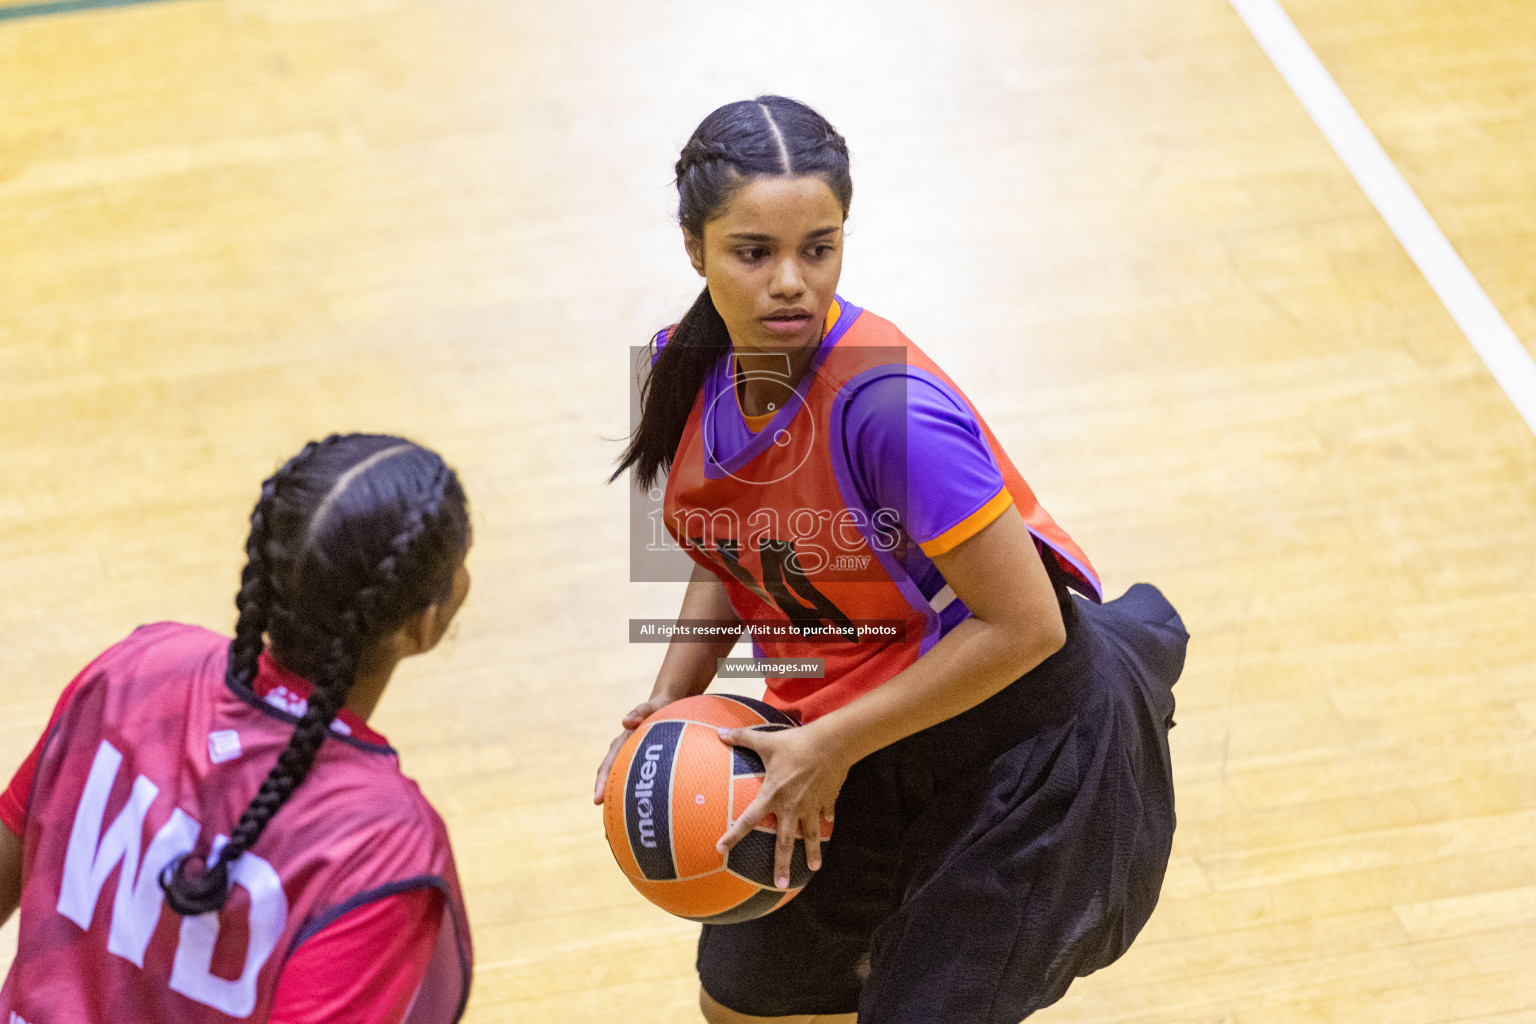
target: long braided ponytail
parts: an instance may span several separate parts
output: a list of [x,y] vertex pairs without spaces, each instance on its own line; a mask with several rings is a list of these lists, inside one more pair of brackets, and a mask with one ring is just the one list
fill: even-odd
[[[714,110],[699,125],[682,150],[675,167],[680,225],[702,240],[706,223],[718,215],[746,183],[754,178],[814,175],[824,180],[848,216],[853,192],[846,141],[825,118],[808,106],[783,96],[765,95],[752,100],[734,102]],[[697,394],[712,367],[731,346],[729,333],[706,287],[670,334],[641,386],[641,421],[609,481],[616,479],[632,465],[641,488],[648,489],[670,466]]]
[[229,868],[252,846],[313,767],[336,715],[341,711],[367,649],[428,605],[445,601],[470,538],[466,499],[456,476],[437,454],[395,436],[354,434],[333,436],[309,445],[263,484],[261,497],[252,513],[246,563],[236,600],[238,617],[227,669],[232,685],[251,686],[267,636],[278,660],[315,686],[289,742],[222,846],[200,872],[192,872],[190,853],[169,865],[160,880],[170,906],[184,916],[219,910],[229,895]]

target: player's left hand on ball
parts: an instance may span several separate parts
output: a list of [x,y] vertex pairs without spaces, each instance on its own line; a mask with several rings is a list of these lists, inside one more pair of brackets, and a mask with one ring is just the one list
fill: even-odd
[[723,742],[755,751],[764,763],[765,776],[756,796],[718,842],[717,849],[724,854],[768,815],[776,817],[777,833],[774,874],[778,888],[787,889],[796,837],[804,838],[807,865],[812,871],[821,868],[821,818],[832,821],[834,804],[850,768],[814,746],[813,735],[800,727],[775,731],[742,728],[718,730]]

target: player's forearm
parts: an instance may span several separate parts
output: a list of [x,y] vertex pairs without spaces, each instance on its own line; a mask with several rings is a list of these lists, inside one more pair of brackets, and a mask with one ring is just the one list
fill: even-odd
[[0,823],[0,925],[4,924],[15,910],[19,902],[21,890],[23,845],[21,839],[6,826]]
[[[718,659],[729,655],[737,642],[738,633],[717,641],[699,642],[675,637],[669,645],[651,695],[678,699],[703,693],[715,676]],[[738,618],[718,577],[700,566],[695,566],[678,617],[683,620],[710,620],[718,622],[737,622]]]
[[805,727],[819,733],[818,744],[849,765],[873,752],[979,705],[1061,648],[1065,634],[1059,618],[1023,630],[1011,625],[985,622],[973,617],[961,622],[912,665],[873,690]]

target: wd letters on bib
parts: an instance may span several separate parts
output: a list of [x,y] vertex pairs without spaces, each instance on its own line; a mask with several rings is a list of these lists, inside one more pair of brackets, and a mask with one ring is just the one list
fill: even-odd
[[183,917],[167,908],[160,878],[188,850],[213,859],[228,836],[206,836],[206,821],[234,822],[292,734],[292,716],[224,679],[228,640],[196,627],[164,623],[141,628],[93,662],[72,685],[41,748],[26,812],[21,933],[24,937],[0,998],[0,1019],[10,1024],[72,1024],[90,1020],[206,1022],[268,1018],[283,965],[301,944],[346,911],[412,888],[435,888],[447,897],[436,952],[405,1020],[414,1024],[449,1024],[460,1017],[468,991],[470,954],[468,927],[445,829],[387,746],[338,732],[324,743],[314,773],[282,809],[283,828],[265,833],[259,854],[247,850],[230,867],[231,894],[223,910]]
[[[107,801],[121,773],[123,755],[107,740],[100,741],[68,839],[57,911],[84,929],[90,929],[108,875],[120,868],[109,915],[107,951],[143,968],[146,949],[158,925],[164,901],[157,879],[167,866],[194,845],[203,826],[177,807],[143,851],[140,847],[146,816],[160,789],[142,774],[134,778],[128,799],[108,826],[106,816]],[[231,877],[247,894],[245,955],[237,978],[215,976],[212,966],[220,931],[219,915],[209,914],[185,918],[180,923],[168,986],[172,990],[233,1017],[247,1017],[256,1006],[256,976],[269,959],[287,923],[288,907],[279,876],[268,861],[249,852],[236,862]],[[229,838],[220,835],[213,843],[214,854]]]

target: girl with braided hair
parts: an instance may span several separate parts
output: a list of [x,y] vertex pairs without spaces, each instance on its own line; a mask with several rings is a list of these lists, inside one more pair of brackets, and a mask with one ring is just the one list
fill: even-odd
[[69,1021],[450,1024],[462,1015],[470,980],[471,942],[446,829],[383,737],[366,725],[400,660],[436,646],[467,595],[470,533],[466,498],[455,473],[438,455],[398,436],[350,434],[311,443],[266,481],[251,517],[234,640],[176,622],[144,626],[94,660],[66,689],[43,736],[0,800],[0,923],[20,906],[18,951],[0,998],[0,1021]]
[[[773,627],[753,638],[755,655],[822,661],[821,677],[770,677],[764,699],[804,723],[783,731],[721,730],[724,743],[754,749],[767,769],[759,792],[721,838],[720,851],[751,838],[757,822],[775,815],[777,840],[768,846],[779,888],[805,887],[766,916],[738,923],[705,918],[697,954],[701,1010],[711,1024],[765,1021],[879,1024],[1012,1024],[1062,997],[1071,981],[1119,958],[1150,915],[1162,883],[1175,822],[1167,732],[1187,637],[1176,611],[1146,583],[1107,603],[1087,555],[1048,514],[959,386],[892,324],[836,295],[852,188],[845,141],[815,110],[783,97],[763,96],[711,112],[685,146],[676,167],[685,253],[707,286],[680,322],[656,336],[638,428],[620,462],[647,489],[666,472],[663,512],[669,533],[696,563],[678,616]],[[649,698],[629,713],[597,776],[598,802],[617,747],[653,711],[705,689],[733,643],[672,640]],[[827,844],[818,842],[820,818],[836,819]]]

